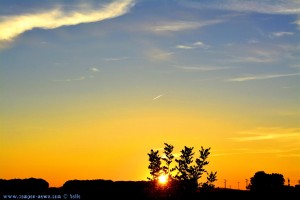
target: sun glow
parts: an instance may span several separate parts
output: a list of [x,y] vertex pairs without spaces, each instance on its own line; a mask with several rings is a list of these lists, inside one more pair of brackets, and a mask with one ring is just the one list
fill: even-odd
[[163,174],[158,177],[158,181],[161,185],[165,185],[168,181],[168,175]]

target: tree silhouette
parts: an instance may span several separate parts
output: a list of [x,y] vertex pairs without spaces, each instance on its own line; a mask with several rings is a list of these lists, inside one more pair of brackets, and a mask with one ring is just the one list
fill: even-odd
[[284,187],[284,180],[285,182],[283,175],[281,174],[276,173],[268,174],[263,171],[257,171],[253,177],[251,177],[249,187],[250,191],[259,192],[278,192],[283,191]]
[[159,152],[158,150],[154,151],[152,148],[149,154],[148,152],[149,160],[150,164],[149,164],[148,168],[150,171],[150,175],[152,175],[152,179],[148,177],[146,177],[150,180],[157,180],[157,179],[159,176],[161,172],[161,158],[159,154]]
[[213,183],[217,180],[216,176],[217,172],[212,172],[208,173],[207,171],[207,181],[201,185],[203,186],[201,187],[203,191],[210,191],[214,188],[214,184]]
[[[154,151],[152,148],[148,154],[150,163],[148,167],[153,178],[147,178],[153,181],[157,180],[160,175],[164,174],[168,175],[173,182],[177,184],[177,187],[185,193],[195,192],[199,186],[203,186],[204,189],[212,188],[214,187],[214,183],[217,179],[217,172],[211,172],[209,173],[203,168],[210,163],[207,160],[210,153],[210,148],[205,148],[201,147],[199,151],[199,156],[194,161],[194,147],[189,147],[185,146],[180,152],[181,154],[179,158],[175,160],[176,164],[175,168],[170,167],[172,162],[173,162],[174,156],[172,153],[175,146],[165,143],[164,151],[163,152],[165,156],[161,157],[158,150]],[[198,184],[198,180],[202,177],[203,173],[207,173],[207,182]],[[172,176],[171,172],[176,171],[176,175]],[[163,166],[161,160],[165,162]]]
[[165,174],[167,174],[170,178],[171,176],[171,172],[175,170],[175,168],[171,168],[170,166],[173,161],[174,157],[172,153],[174,148],[174,146],[166,143],[164,143],[165,147],[164,148],[164,152],[163,152],[165,156],[166,157],[162,157],[162,159],[165,163],[166,165],[162,168]]

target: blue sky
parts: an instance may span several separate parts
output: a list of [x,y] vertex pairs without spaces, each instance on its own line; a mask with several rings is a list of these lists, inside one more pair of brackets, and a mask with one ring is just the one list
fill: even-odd
[[[300,55],[299,31],[300,27],[300,0],[250,0],[246,1],[232,0],[225,1],[217,0],[148,0],[100,1],[36,1],[0,0],[0,110],[2,143],[9,149],[11,143],[24,140],[36,145],[35,134],[51,134],[54,129],[54,138],[58,139],[63,131],[72,138],[72,124],[82,124],[79,129],[85,130],[88,122],[100,122],[105,118],[114,119],[117,126],[119,118],[129,118],[133,116],[145,123],[155,123],[154,116],[163,116],[167,114],[195,116],[220,123],[218,131],[213,129],[214,125],[206,125],[214,130],[208,138],[208,143],[216,149],[217,153],[222,154],[235,151],[231,147],[240,148],[240,141],[252,141],[286,137],[282,152],[292,151],[293,155],[300,155],[300,149],[295,147],[300,144]],[[224,140],[229,140],[234,143],[226,147],[217,145]],[[189,140],[183,141],[180,145],[199,137],[191,132]],[[168,130],[167,124],[160,126],[162,132]],[[293,157],[292,164],[299,164],[298,157]],[[275,130],[275,137],[269,135],[271,130]],[[256,149],[255,145],[249,144],[249,149]],[[147,115],[145,110],[157,113]],[[96,129],[103,134],[105,130]],[[178,132],[181,136],[188,133]],[[167,136],[161,140],[171,139]],[[129,137],[137,137],[135,133]],[[216,137],[221,140],[215,142]]]
[[[102,85],[107,83],[120,89],[124,87],[144,86],[156,87],[158,93],[163,93],[169,90],[197,90],[198,86],[219,91],[219,87],[224,89],[234,87],[241,91],[248,86],[253,88],[253,98],[262,89],[257,86],[262,84],[266,86],[271,82],[272,87],[266,89],[274,90],[273,95],[277,98],[286,98],[286,95],[278,95],[279,91],[293,94],[299,90],[299,41],[298,37],[299,29],[299,8],[299,2],[295,1],[125,1],[123,7],[103,17],[97,14],[106,12],[104,6],[108,6],[111,2],[89,1],[45,1],[41,2],[31,1],[22,2],[18,1],[1,1],[2,27],[12,30],[11,26],[16,26],[17,18],[22,16],[32,23],[29,27],[7,36],[1,37],[1,67],[3,71],[1,79],[10,87],[20,88],[18,84],[25,85],[29,84],[25,91],[40,89],[42,84],[47,88],[56,88],[66,82],[73,82],[80,81],[88,86],[93,82],[97,82]],[[46,21],[36,22],[32,21],[40,17],[45,17]],[[79,19],[78,15],[87,16]],[[110,86],[105,88],[111,90]]]

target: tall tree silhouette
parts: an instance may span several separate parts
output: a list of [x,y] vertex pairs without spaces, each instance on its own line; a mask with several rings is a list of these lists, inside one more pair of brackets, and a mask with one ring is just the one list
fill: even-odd
[[165,147],[164,148],[164,152],[163,152],[165,156],[166,157],[162,157],[162,159],[165,163],[164,167],[163,165],[163,170],[165,174],[169,176],[170,179],[171,176],[171,172],[175,170],[175,168],[171,168],[171,166],[170,166],[173,161],[174,157],[174,155],[172,154],[174,147],[175,146],[165,143],[164,142]]
[[161,164],[161,155],[160,157],[159,152],[157,149],[156,151],[152,149],[151,150],[149,154],[148,152],[149,159],[150,165],[149,163],[148,169],[150,170],[150,174],[152,177],[153,178],[146,177],[150,180],[157,180],[157,178],[158,178],[160,174],[162,169]]

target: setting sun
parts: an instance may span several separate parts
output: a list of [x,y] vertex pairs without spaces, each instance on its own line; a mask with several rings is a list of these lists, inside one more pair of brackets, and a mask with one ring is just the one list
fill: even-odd
[[168,181],[168,175],[165,175],[163,174],[158,177],[158,182],[163,185],[165,185]]

